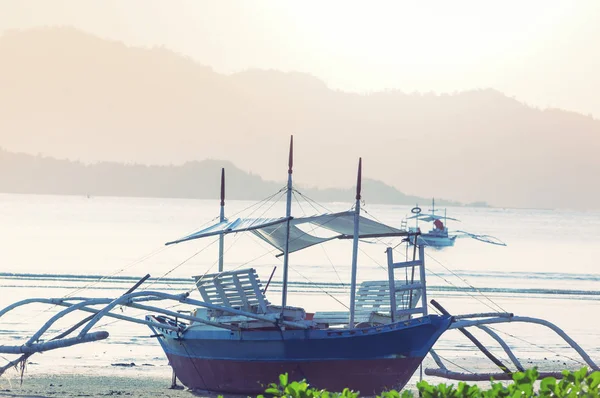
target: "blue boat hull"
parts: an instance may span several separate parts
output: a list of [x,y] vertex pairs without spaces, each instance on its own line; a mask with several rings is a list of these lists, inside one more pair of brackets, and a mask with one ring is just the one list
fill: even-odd
[[452,236],[448,237],[448,236],[441,237],[433,235],[424,234],[418,237],[418,241],[420,245],[435,247],[446,247],[453,246],[455,242],[456,236]]
[[370,395],[389,389],[402,389],[437,340],[450,324],[450,316],[428,316],[419,319],[363,329],[341,330],[290,330],[234,331],[190,329],[180,337],[163,330],[155,329],[155,333],[160,334],[159,341],[180,381],[189,388],[223,393],[252,394],[263,393],[266,385],[277,381],[280,374],[288,372],[291,381],[305,379],[315,387],[337,392],[346,387],[359,391],[364,395]]
[[[457,237],[456,235],[452,236],[448,236],[447,234],[442,234],[424,233],[419,235],[417,239],[419,245],[437,248],[448,247],[453,246]],[[415,236],[414,236],[409,239],[410,244],[414,245]]]

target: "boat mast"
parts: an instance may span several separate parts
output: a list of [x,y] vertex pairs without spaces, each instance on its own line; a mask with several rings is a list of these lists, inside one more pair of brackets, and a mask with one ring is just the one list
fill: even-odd
[[[225,195],[225,170],[226,169],[222,168],[221,175],[221,179],[220,202],[220,222],[224,222],[225,218],[224,209],[225,201],[224,203]],[[223,273],[224,249],[224,234],[219,234],[219,254],[218,271]]]
[[445,207],[444,212],[444,228],[447,229],[447,210]]
[[288,167],[287,197],[286,206],[286,239],[283,260],[283,274],[282,297],[282,307],[285,307],[287,302],[288,267],[289,247],[289,241],[290,223],[291,211],[292,189],[292,180],[293,158],[293,134],[290,139],[290,143]]
[[[415,228],[418,232],[418,226],[419,214],[421,213],[417,213],[415,219]],[[416,205],[416,208],[418,208],[418,202]],[[416,240],[416,237],[415,238]]]
[[350,310],[349,327],[354,329],[355,303],[356,288],[357,268],[358,244],[359,236],[360,203],[361,195],[361,185],[362,163],[362,158],[359,158],[357,180],[356,201],[355,205],[354,224],[353,244],[352,261],[351,283],[350,298]]

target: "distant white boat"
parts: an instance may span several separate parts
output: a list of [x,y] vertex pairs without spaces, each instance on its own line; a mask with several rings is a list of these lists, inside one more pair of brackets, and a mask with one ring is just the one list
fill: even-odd
[[[447,217],[447,213],[445,208],[443,216],[436,214],[435,204],[435,200],[433,197],[430,213],[424,214],[418,205],[411,209],[412,216],[405,219],[402,226],[410,232],[419,232],[419,235],[412,235],[412,239],[409,243],[414,244],[414,239],[418,239],[418,245],[440,248],[454,246],[455,240],[460,237],[469,237],[483,242],[497,245],[506,246],[506,244],[495,237],[487,235],[480,235],[458,230],[450,234],[447,225],[448,220],[460,222],[461,221],[455,218]],[[421,232],[419,225],[419,221],[432,223],[432,229],[427,232]],[[407,220],[415,219],[415,227],[407,227]]]

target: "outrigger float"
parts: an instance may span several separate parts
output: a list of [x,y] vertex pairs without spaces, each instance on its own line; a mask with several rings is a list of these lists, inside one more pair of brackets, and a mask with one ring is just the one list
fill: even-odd
[[[349,211],[305,217],[291,217],[293,144],[291,140],[290,147],[285,217],[276,218],[248,218],[226,219],[224,209],[224,170],[221,179],[221,209],[218,223],[167,245],[213,236],[219,236],[219,268],[217,273],[195,276],[194,281],[202,300],[192,299],[189,292],[174,294],[138,289],[151,275],[147,275],[119,298],[64,297],[60,298],[32,298],[15,303],[1,310],[0,317],[20,306],[35,303],[66,307],[54,315],[22,345],[1,345],[0,353],[21,355],[0,369],[0,375],[11,367],[22,366],[35,353],[106,339],[109,332],[93,330],[100,320],[108,317],[148,326],[164,351],[177,378],[188,388],[223,393],[254,394],[262,393],[266,385],[278,380],[279,374],[288,373],[291,380],[305,379],[315,387],[338,391],[346,387],[371,395],[385,390],[403,388],[429,353],[440,368],[425,370],[425,374],[459,380],[507,379],[513,371],[490,353],[467,329],[475,327],[487,333],[499,343],[511,359],[513,370],[523,370],[522,365],[506,343],[486,325],[520,322],[541,324],[553,330],[578,352],[591,369],[598,370],[597,366],[577,344],[555,325],[539,319],[515,316],[509,313],[486,313],[451,316],[434,300],[430,303],[442,314],[433,316],[428,310],[424,246],[412,245],[412,254],[402,261],[394,260],[394,247],[386,248],[388,280],[366,281],[357,286],[357,257],[359,241],[383,238],[400,238],[405,244],[419,233],[389,226],[361,215],[361,159],[358,168],[356,202]],[[349,311],[307,313],[303,308],[287,305],[289,254],[334,239],[352,240],[352,254]],[[267,300],[266,290],[270,281],[264,286],[253,268],[224,270],[224,235],[242,232],[251,233],[280,251],[283,261],[282,297],[280,306]],[[440,336],[449,329],[458,329],[479,347],[502,371],[494,374],[464,374],[449,370],[433,348]],[[45,335],[56,321],[75,310],[91,314],[59,335],[49,338]],[[142,319],[114,312],[122,306],[151,312]],[[319,227],[332,232],[334,236],[322,237],[306,232],[301,226]],[[189,305],[190,311],[174,311],[164,308],[168,302]]]

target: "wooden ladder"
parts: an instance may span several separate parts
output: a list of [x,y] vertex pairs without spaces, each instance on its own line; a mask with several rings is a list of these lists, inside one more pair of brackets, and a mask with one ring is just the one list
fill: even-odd
[[[427,315],[426,279],[424,261],[424,246],[419,245],[418,248],[419,257],[413,261],[397,262],[395,263],[393,259],[393,250],[389,246],[386,251],[388,261],[388,265],[390,312],[392,322],[407,317],[409,318],[416,314]],[[404,284],[397,286],[395,278],[395,269],[411,269],[411,280]],[[421,306],[417,307],[416,303],[412,304],[416,293],[420,293]],[[409,305],[404,304],[404,298],[400,304],[398,301],[398,293],[403,297],[407,297]],[[418,281],[414,281],[414,274],[418,268]]]

